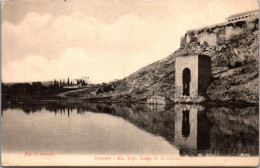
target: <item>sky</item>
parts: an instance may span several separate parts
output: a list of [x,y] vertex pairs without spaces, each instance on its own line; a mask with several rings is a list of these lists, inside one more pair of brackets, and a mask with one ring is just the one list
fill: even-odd
[[89,76],[91,83],[97,83],[108,82],[117,79],[121,79],[149,64],[166,57],[180,47],[180,39],[188,30],[223,22],[230,15],[251,10],[258,9],[258,0],[170,0],[141,0],[143,1],[131,0],[128,1],[122,0],[45,0],[3,0],[2,6],[2,82],[21,82],[44,81],[67,78],[74,79]]

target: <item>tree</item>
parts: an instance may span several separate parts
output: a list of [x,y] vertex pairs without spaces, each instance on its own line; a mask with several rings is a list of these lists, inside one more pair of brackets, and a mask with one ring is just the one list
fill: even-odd
[[43,87],[43,86],[41,82],[32,82],[32,86],[31,87],[33,91],[38,90],[38,91],[44,88]]
[[1,84],[2,84],[1,90],[2,88],[2,93],[8,93],[9,91],[9,87],[2,82]]
[[86,84],[85,80],[82,80],[82,86],[85,86]]
[[54,86],[56,86],[56,79],[54,79]]
[[67,85],[68,86],[70,86],[69,78],[68,76]]

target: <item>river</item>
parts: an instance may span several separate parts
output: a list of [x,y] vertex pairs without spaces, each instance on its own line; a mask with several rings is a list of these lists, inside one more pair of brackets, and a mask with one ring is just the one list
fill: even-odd
[[5,154],[19,153],[24,154],[28,153],[63,154],[83,154],[94,155],[98,154],[107,155],[160,155],[183,156],[258,156],[258,136],[259,132],[258,127],[258,107],[252,107],[239,108],[233,107],[209,107],[198,105],[187,105],[181,104],[170,107],[139,104],[112,104],[78,103],[50,103],[37,102],[29,103],[3,104],[1,116],[2,124],[2,153]]

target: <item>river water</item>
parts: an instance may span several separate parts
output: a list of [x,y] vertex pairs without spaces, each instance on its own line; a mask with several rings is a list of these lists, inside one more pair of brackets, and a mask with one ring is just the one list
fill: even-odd
[[1,145],[3,153],[35,153],[74,154],[95,154],[110,155],[121,154],[146,155],[144,154],[155,155],[188,156],[258,156],[258,136],[259,132],[258,127],[259,122],[258,117],[258,107],[252,107],[239,108],[231,107],[209,107],[198,105],[176,105],[171,107],[146,105],[142,104],[114,104],[62,103],[38,103],[29,103],[3,104],[1,116],[2,124],[2,139]]

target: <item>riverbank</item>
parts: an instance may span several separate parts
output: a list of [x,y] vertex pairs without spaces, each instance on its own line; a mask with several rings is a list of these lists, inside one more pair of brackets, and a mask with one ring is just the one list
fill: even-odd
[[[81,100],[83,99],[75,99],[71,98],[69,99],[65,98],[61,98],[57,96],[57,99],[47,99],[30,99],[32,100],[26,99],[14,101],[8,101],[2,100],[2,104],[8,103],[6,104],[26,103],[33,103],[37,104],[48,103],[56,103],[69,104],[73,104],[78,105],[86,103],[104,103],[109,104],[113,103],[118,104],[142,104],[153,105],[153,104],[148,104],[146,100],[111,100],[111,97],[93,98],[87,99]],[[253,107],[258,107],[258,103],[251,103],[244,101],[235,101],[237,102],[231,101],[203,101],[205,102],[191,103],[190,102],[184,103],[186,102],[180,103],[176,103],[172,102],[171,104],[167,104],[163,105],[164,104],[158,104],[158,106],[162,106],[169,107],[180,104],[197,105],[201,105],[209,107],[234,107],[238,108]],[[156,107],[157,105],[154,104]]]

